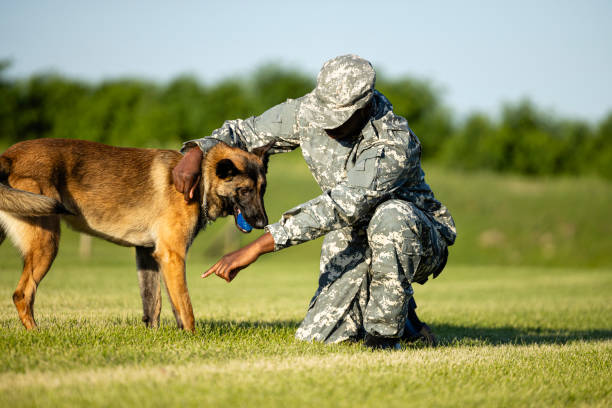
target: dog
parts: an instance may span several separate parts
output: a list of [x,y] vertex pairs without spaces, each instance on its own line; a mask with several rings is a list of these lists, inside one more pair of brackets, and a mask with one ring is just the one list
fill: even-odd
[[188,202],[173,186],[172,171],[182,157],[179,151],[114,147],[89,141],[60,139],[38,139],[17,143],[6,150],[0,157],[0,244],[8,235],[22,254],[24,268],[13,298],[19,317],[27,330],[36,328],[33,309],[37,287],[50,268],[58,250],[61,218],[73,229],[124,246],[135,247],[139,282],[143,308],[143,320],[148,327],[158,327],[161,308],[161,293],[160,274],[164,280],[178,327],[190,331],[194,331],[194,317],[185,277],[185,256],[190,245],[201,228],[209,221],[232,214],[236,218],[241,214],[248,223],[256,228],[263,228],[268,222],[263,200],[266,184],[268,152],[274,142],[248,152],[219,142],[206,153],[202,162],[202,175],[195,194],[198,199]]

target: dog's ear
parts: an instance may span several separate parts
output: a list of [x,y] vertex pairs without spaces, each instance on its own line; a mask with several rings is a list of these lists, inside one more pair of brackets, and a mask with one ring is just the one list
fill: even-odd
[[264,170],[267,174],[268,165],[268,162],[270,154],[268,153],[270,149],[274,147],[278,140],[276,139],[263,146],[253,149],[252,153],[259,157],[262,161],[264,166]]
[[239,173],[239,171],[232,160],[228,159],[221,159],[216,165],[216,174],[219,178],[224,179],[232,177]]
[[253,149],[252,153],[256,155],[262,159],[264,159],[270,149],[275,146],[276,140],[274,140],[263,146]]

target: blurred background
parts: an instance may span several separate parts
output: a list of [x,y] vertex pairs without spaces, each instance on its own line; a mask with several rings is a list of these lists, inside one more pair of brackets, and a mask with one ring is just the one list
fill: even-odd
[[[299,97],[313,89],[319,68],[328,58],[352,52],[372,61],[378,73],[377,87],[392,101],[396,113],[406,117],[423,144],[423,166],[432,189],[454,214],[459,236],[451,252],[449,265],[528,265],[607,268],[612,266],[612,83],[610,73],[612,66],[612,3],[605,1],[517,1],[409,2],[405,1],[215,2],[104,1],[25,1],[0,3],[0,151],[21,140],[44,137],[80,138],[116,145],[179,149],[183,141],[208,135],[225,120],[257,115],[285,99]],[[298,151],[272,158],[266,202],[270,219],[275,221],[284,210],[320,194]],[[256,237],[239,235],[230,219],[213,224],[198,240],[190,256],[208,260]],[[284,251],[278,256],[312,265],[312,276],[317,276],[319,241]],[[91,248],[81,242],[82,256],[96,256],[96,248],[107,244],[94,240]],[[80,238],[68,232],[67,239],[77,247]],[[118,256],[133,257],[128,249],[117,249]]]

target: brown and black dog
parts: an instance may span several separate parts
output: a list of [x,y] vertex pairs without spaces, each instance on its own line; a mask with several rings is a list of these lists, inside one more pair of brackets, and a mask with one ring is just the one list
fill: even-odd
[[8,235],[22,253],[24,266],[21,278],[12,298],[25,329],[35,329],[33,306],[37,287],[49,269],[58,251],[61,218],[74,229],[125,246],[135,247],[139,281],[144,313],[143,320],[150,327],[158,327],[161,308],[160,271],[166,286],[178,326],[187,330],[194,330],[194,316],[185,278],[185,255],[192,241],[207,221],[232,214],[236,217],[240,212],[253,227],[262,228],[268,223],[263,201],[266,183],[267,152],[272,144],[256,149],[251,153],[220,142],[210,149],[202,161],[202,175],[196,195],[198,199],[188,203],[174,187],[171,172],[182,157],[178,151],[153,149],[120,148],[87,141],[59,139],[38,139],[15,144],[0,156],[0,243]]

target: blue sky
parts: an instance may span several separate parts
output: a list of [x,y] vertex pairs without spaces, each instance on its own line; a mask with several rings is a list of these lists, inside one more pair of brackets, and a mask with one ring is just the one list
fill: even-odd
[[50,70],[91,81],[124,76],[138,76],[162,82],[183,73],[193,74],[207,83],[232,75],[248,73],[265,62],[278,62],[315,76],[324,61],[339,54],[356,53],[372,61],[378,72],[390,76],[409,75],[429,79],[444,90],[444,101],[460,116],[475,109],[496,114],[502,102],[528,97],[545,109],[561,115],[597,121],[612,109],[612,1],[407,1],[222,1],[66,1],[0,0],[0,57],[12,60],[9,76],[23,76]]

